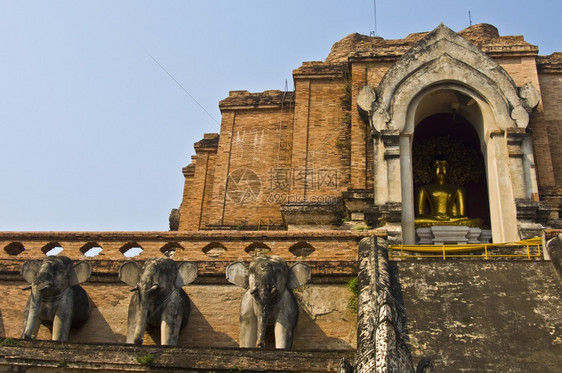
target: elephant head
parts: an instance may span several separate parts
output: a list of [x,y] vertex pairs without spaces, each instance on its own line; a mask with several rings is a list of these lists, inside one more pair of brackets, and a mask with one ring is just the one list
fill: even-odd
[[51,256],[42,260],[30,260],[24,263],[21,269],[21,274],[30,285],[23,290],[32,289],[24,313],[24,318],[22,338],[31,339],[35,337],[41,323],[52,329],[52,339],[58,341],[67,341],[70,327],[77,328],[81,327],[89,318],[90,310],[89,298],[84,290],[79,284],[87,280],[91,273],[91,265],[85,261],[81,261],[73,265],[72,261],[68,257],[62,256]]
[[276,348],[290,348],[292,344],[293,331],[298,319],[298,306],[294,297],[290,290],[306,283],[310,278],[310,268],[302,263],[296,263],[289,268],[283,258],[260,255],[253,259],[248,269],[245,263],[240,261],[230,264],[226,270],[227,281],[247,289],[241,303],[240,312],[240,347],[255,347],[256,339],[260,348],[264,348],[267,323],[271,315],[275,321],[275,342]]
[[129,305],[127,334],[127,343],[142,344],[144,334],[147,324],[153,326],[161,326],[161,345],[176,345],[179,337],[179,332],[187,323],[190,311],[189,298],[181,287],[194,281],[197,276],[197,268],[193,263],[187,262],[176,264],[172,259],[166,258],[148,259],[142,267],[134,261],[125,263],[119,269],[119,279],[134,288],[130,290],[134,292]]

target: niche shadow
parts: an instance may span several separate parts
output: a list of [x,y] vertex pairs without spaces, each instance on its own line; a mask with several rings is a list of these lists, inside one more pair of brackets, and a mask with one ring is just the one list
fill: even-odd
[[[302,302],[300,298],[296,296],[297,301],[299,308],[299,318],[295,329],[292,350],[352,350],[355,348],[341,338],[328,336],[313,317],[305,310],[301,303]],[[275,348],[274,339],[273,326],[271,326],[271,333],[268,334],[269,338],[266,338],[266,348],[269,348],[267,344],[269,341],[271,350]],[[356,323],[350,324],[350,327],[356,329]]]
[[[90,297],[90,316],[87,322],[79,329],[73,329],[71,328],[69,336],[69,342],[77,342],[81,343],[85,342],[96,343],[125,343],[126,338],[124,334],[118,333],[115,332],[100,311],[96,303]],[[125,329],[126,327],[126,314],[125,317]]]
[[[206,319],[190,297],[190,303],[191,309],[188,321],[184,328],[180,332],[178,340],[178,346],[189,347],[238,347],[238,342],[226,333],[216,331]],[[152,342],[157,345],[161,345],[161,331],[160,327],[152,327],[147,325],[146,333]],[[145,334],[145,339],[147,338]]]

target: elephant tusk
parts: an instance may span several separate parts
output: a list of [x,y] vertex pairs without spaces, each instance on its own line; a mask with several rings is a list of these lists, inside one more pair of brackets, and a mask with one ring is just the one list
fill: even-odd
[[137,286],[135,287],[131,289],[130,288],[130,292],[137,291],[139,290],[139,287]]
[[47,283],[40,283],[42,284],[38,284],[36,288],[37,288],[37,291],[41,291],[50,287],[51,286]]
[[154,285],[147,291],[152,292],[156,291],[161,287],[157,284]]

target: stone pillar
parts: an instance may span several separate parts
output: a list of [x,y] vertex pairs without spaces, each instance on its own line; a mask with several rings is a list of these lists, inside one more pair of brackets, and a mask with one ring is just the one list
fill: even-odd
[[388,194],[387,169],[385,159],[385,146],[382,137],[380,133],[372,129],[374,166],[374,205],[381,205],[388,201]]
[[513,188],[510,182],[511,175],[509,165],[509,156],[507,148],[507,143],[504,132],[500,131],[495,131],[491,133],[486,145],[486,155],[490,209],[490,215],[493,238],[493,242],[508,242],[517,241],[519,237],[517,223],[517,215]]
[[386,176],[387,184],[386,186],[388,195],[386,202],[401,202],[402,195],[401,194],[401,186],[399,182],[400,178],[400,136],[399,131],[391,130],[386,130],[382,132],[381,137],[384,144],[384,160],[386,164],[387,178]]
[[525,136],[525,129],[517,128],[508,128],[506,134],[509,158],[509,166],[514,196],[517,199],[526,199],[530,198],[530,194],[527,193],[527,181],[530,177],[529,170],[526,170],[524,166],[524,155],[522,147],[523,140]]
[[413,180],[411,156],[412,152],[411,145],[411,135],[403,134],[400,138],[400,168],[401,176],[400,180],[401,188],[402,216],[401,220],[402,226],[402,233],[403,243],[407,245],[411,245],[415,244],[415,222]]

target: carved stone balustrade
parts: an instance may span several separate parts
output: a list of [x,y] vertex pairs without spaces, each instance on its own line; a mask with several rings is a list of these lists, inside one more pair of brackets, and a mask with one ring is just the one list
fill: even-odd
[[58,248],[59,253],[73,259],[83,259],[87,257],[99,260],[124,260],[130,257],[141,260],[173,253],[174,260],[210,261],[215,260],[235,260],[248,258],[256,251],[264,250],[288,260],[303,258],[318,260],[354,260],[356,256],[356,246],[362,238],[372,234],[383,235],[384,231],[371,231],[320,231],[316,232],[282,231],[210,231],[188,232],[0,232],[0,259],[39,259],[55,253],[50,251]]

